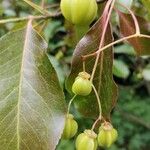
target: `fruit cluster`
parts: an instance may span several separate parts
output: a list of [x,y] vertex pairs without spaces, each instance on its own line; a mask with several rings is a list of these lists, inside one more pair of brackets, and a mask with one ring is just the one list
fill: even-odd
[[[93,130],[86,130],[82,133],[77,136],[76,143],[76,149],[79,150],[97,150],[98,144],[101,147],[108,148],[117,140],[118,134],[116,129],[114,129],[112,125],[108,122],[104,122],[99,128],[98,136]],[[77,132],[78,127],[77,122],[73,119],[73,115],[71,114],[69,114],[66,119],[65,127],[63,132],[62,137],[64,139],[69,139],[73,137],[74,137]]]
[[[118,136],[117,130],[113,128],[113,127],[110,123],[105,121],[99,128],[98,136],[93,130],[85,130],[83,133],[79,134],[76,140],[76,149],[79,150],[96,150],[98,146],[98,145],[102,147],[109,148],[116,140]],[[73,82],[72,90],[75,95],[79,95],[86,96],[90,94],[92,90],[92,82],[88,79],[90,79],[90,75],[88,73],[84,72],[80,72],[75,80],[74,84]],[[69,139],[73,137],[74,137],[77,132],[78,128],[78,125],[74,118],[72,114],[67,114],[66,118],[65,127],[62,136],[63,139]]]
[[[97,5],[96,0],[61,0],[61,4],[60,5],[62,14],[66,19],[67,20],[76,26],[80,29],[85,28],[85,27],[90,25],[95,18],[97,14]],[[113,127],[110,123],[105,121],[99,128],[99,131],[97,135],[93,130],[93,128],[90,130],[85,130],[83,133],[79,134],[76,140],[76,149],[79,150],[96,150],[98,146],[108,148],[115,142],[118,136],[117,130],[113,128]],[[72,91],[75,95],[86,96],[90,94],[93,86],[92,81],[90,81],[90,76],[88,73],[84,72],[80,72],[76,78],[72,86]],[[70,104],[68,107],[68,113],[66,117],[65,127],[62,136],[63,139],[69,139],[73,137],[74,137],[77,132],[78,128],[78,123],[74,120],[74,116],[71,114],[69,114]],[[73,98],[72,100],[69,102],[72,102]]]

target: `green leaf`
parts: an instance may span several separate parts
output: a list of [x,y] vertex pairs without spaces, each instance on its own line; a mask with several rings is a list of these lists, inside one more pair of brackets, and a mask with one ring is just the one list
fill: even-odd
[[113,71],[114,75],[118,76],[116,77],[127,78],[128,77],[130,72],[128,67],[123,61],[119,60],[114,60]]
[[144,79],[148,81],[150,81],[150,65],[148,65],[144,70],[143,68],[142,74]]
[[27,0],[22,0],[25,2],[38,11],[44,15],[49,15],[52,14],[48,11],[39,6],[31,1]]
[[59,62],[56,58],[48,54],[47,54],[49,59],[54,67],[56,71],[60,84],[63,89],[65,78],[65,74],[62,67]]
[[[135,29],[135,25],[131,15],[125,14],[121,12],[118,11],[119,16],[120,20],[120,27],[122,35],[126,37],[127,36],[132,35],[136,33]],[[137,55],[150,55],[150,49],[149,42],[150,44],[150,39],[141,37],[135,37],[137,38],[133,38],[128,40],[132,46],[133,46],[135,50]],[[149,23],[142,18],[141,17],[137,17],[141,31],[141,33],[146,34],[150,33],[149,32],[149,29],[150,23]]]
[[125,43],[122,45],[117,46],[114,48],[114,52],[117,54],[123,54],[121,53],[126,54],[133,56],[131,55],[135,56],[135,52],[133,47],[130,45]]
[[[131,8],[133,3],[133,0],[116,0],[116,2],[121,3],[121,4],[127,6],[125,7]],[[128,10],[116,3],[117,4],[115,4],[117,8],[121,11],[125,13],[128,13]]]
[[[111,48],[101,52],[101,53],[95,76],[93,82],[98,92],[101,101],[103,117],[106,119],[110,120],[110,113],[115,104],[117,97],[117,89],[116,85],[113,80],[112,68],[113,62],[113,53],[112,48]],[[71,92],[72,85],[79,72],[83,71],[82,62],[81,56],[91,53],[98,49],[104,26],[104,22],[106,21],[105,14],[104,14],[102,18],[98,20],[98,21],[89,31],[81,40],[77,45],[73,55],[72,66],[71,74],[70,75],[67,80],[66,85],[67,89]],[[98,116],[98,106],[96,98],[94,93],[92,90],[92,92],[89,96],[85,97],[80,97],[78,96],[75,100],[75,104],[77,108],[81,113],[83,115],[86,117],[90,117],[95,118]],[[92,72],[95,61],[95,57],[91,58],[86,59],[86,71],[91,74]],[[111,29],[109,25],[106,34],[107,32],[104,45],[108,44],[108,43],[112,42]]]
[[150,0],[141,0],[144,6],[147,10],[148,14],[148,18],[150,19]]
[[0,150],[20,150],[24,149],[33,150],[54,150],[60,138],[63,129],[65,117],[65,109],[64,96],[59,84],[56,74],[46,54],[47,45],[38,33],[33,29],[31,23],[29,22],[26,28],[10,33],[6,35],[0,39]]

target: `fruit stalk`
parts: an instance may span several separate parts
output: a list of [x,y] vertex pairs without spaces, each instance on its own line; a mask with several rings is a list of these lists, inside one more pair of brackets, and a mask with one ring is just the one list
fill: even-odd
[[79,42],[81,38],[85,35],[89,28],[89,25],[75,25],[76,38],[77,42]]
[[68,113],[69,115],[71,105],[73,101],[77,95],[74,95],[72,99],[70,101],[68,105],[67,115]]
[[99,110],[99,116],[95,122],[94,123],[91,130],[94,130],[95,127],[99,120],[100,121],[102,118],[102,109],[100,99],[96,89],[94,85],[92,85],[92,87],[95,93],[97,99]]

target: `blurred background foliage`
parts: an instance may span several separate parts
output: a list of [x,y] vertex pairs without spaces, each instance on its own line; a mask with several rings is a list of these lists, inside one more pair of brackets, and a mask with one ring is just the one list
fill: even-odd
[[[115,57],[113,69],[114,73],[114,78],[116,82],[119,86],[119,96],[118,103],[116,107],[112,113],[112,121],[114,126],[118,129],[119,135],[118,141],[109,149],[112,150],[150,150],[150,56],[139,57],[135,56],[135,52],[132,46],[127,43],[122,43],[114,46],[116,47],[114,49]],[[48,47],[49,57],[55,68],[57,72],[61,86],[64,88],[64,81],[70,70],[70,66],[71,58],[74,48],[75,44],[74,37],[74,30],[73,26],[63,20],[65,19],[60,15],[60,16],[49,19],[45,21],[41,20],[34,22],[34,26],[36,30],[42,34],[45,39],[48,43]],[[40,13],[27,4],[21,0],[0,0],[0,19],[4,19],[17,17],[21,17],[31,15],[40,15]],[[150,5],[147,5],[146,0],[134,0],[132,8],[137,15],[141,16],[150,21]],[[23,22],[0,24],[0,37],[9,32],[17,29],[22,27],[27,23],[24,20]],[[82,132],[85,128],[89,128],[94,120],[87,118],[83,118],[73,107],[71,112],[75,115],[79,125],[79,132]],[[57,146],[57,150],[74,150],[74,139],[67,141],[60,141],[59,145]],[[59,10],[59,0],[45,0],[46,4],[45,7],[50,11],[54,12]],[[119,33],[119,29],[118,22],[116,14],[113,14],[112,17],[113,31],[115,39],[117,39],[121,36]],[[41,0],[33,0],[36,4],[41,5]],[[101,11],[103,4],[99,3],[99,13]],[[69,101],[70,96],[66,94],[66,101]]]

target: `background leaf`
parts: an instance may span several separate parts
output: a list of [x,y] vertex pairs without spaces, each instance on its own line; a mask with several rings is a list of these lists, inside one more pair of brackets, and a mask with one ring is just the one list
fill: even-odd
[[43,14],[49,15],[51,13],[41,7],[37,5],[31,1],[27,0],[22,0],[25,2],[38,11]]
[[65,109],[64,96],[59,84],[56,74],[46,54],[47,45],[43,39],[33,29],[31,24],[29,23],[27,27],[12,33],[10,33],[0,39],[0,149],[3,150],[9,149],[8,150],[24,149],[33,150],[33,149],[40,150],[54,150],[60,138],[62,130],[63,130],[64,122]]
[[[116,0],[116,2],[118,2],[124,5],[129,8],[131,8],[133,3],[133,0]],[[125,13],[128,13],[128,11],[124,8],[118,4],[117,3],[115,4],[117,8],[121,11]]]
[[[107,49],[107,50],[101,53],[98,65],[96,71],[95,77],[93,81],[95,86],[98,91],[99,95],[102,105],[102,109],[103,115],[106,119],[110,120],[110,113],[112,109],[115,104],[117,96],[117,88],[113,80],[112,72],[113,58],[113,53],[112,49]],[[106,18],[105,13],[101,19],[100,19],[81,40],[78,44],[74,52],[73,57],[72,64],[72,68],[70,76],[68,78],[66,85],[67,85],[67,89],[71,92],[71,88],[76,76],[78,75],[78,73],[82,71],[82,63],[81,56],[84,55],[91,53],[98,49],[104,25],[105,20]],[[77,108],[84,116],[89,117],[93,117],[95,118],[98,114],[98,107],[96,99],[94,92],[92,92],[89,96],[85,97],[80,97],[79,95],[75,101],[75,103]],[[86,64],[86,71],[91,74],[94,64],[95,60],[95,56],[94,58],[91,58],[87,59]],[[107,36],[106,36],[104,45],[111,42],[112,41],[110,25],[107,30]]]
[[141,0],[145,8],[147,9],[148,17],[150,20],[150,0]]
[[130,72],[128,67],[123,61],[119,60],[114,60],[113,71],[114,75],[118,76],[116,77],[127,78],[128,77]]
[[[120,20],[120,29],[123,36],[125,36],[125,37],[136,33],[135,28],[134,22],[131,16],[132,15],[125,14],[119,11],[118,12]],[[139,38],[133,38],[128,40],[133,46],[135,50],[137,55],[149,55],[150,53],[149,45],[150,41],[150,39],[141,37],[142,38],[137,37]],[[137,16],[138,21],[141,31],[141,33],[146,34],[148,34],[150,31],[150,24],[143,19],[144,18],[138,17]]]
[[143,77],[146,81],[150,81],[150,65],[147,65],[149,66],[145,66],[147,67],[143,69],[142,73]]
[[114,49],[115,54],[127,54],[132,56],[136,56],[134,55],[136,54],[134,48],[129,44],[125,43],[122,45],[116,46]]

